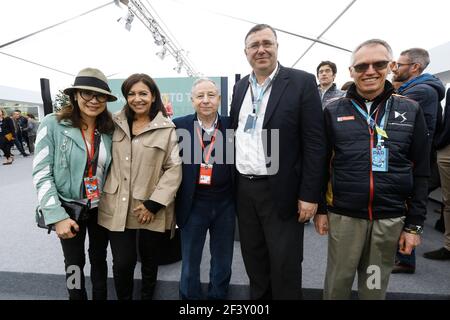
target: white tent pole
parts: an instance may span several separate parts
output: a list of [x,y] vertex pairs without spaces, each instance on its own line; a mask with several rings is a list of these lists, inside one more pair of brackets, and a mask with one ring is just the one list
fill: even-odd
[[[352,52],[351,50],[335,45],[316,39],[302,35],[291,32],[281,29],[272,26],[274,30],[284,33],[297,37],[301,38],[318,43],[338,49],[344,51],[348,52]],[[245,19],[214,11],[209,11],[220,16],[223,16],[232,19],[245,22],[256,25],[260,23]]]
[[9,54],[0,51],[0,54],[2,54],[19,60],[32,64],[48,69],[61,73],[67,75],[72,76],[76,76],[73,74],[71,74],[67,72],[63,71],[47,66],[31,61],[26,59],[22,58]]
[[47,30],[51,29],[60,25],[68,22],[95,11],[107,6],[115,3],[115,1],[112,1],[105,4],[78,15],[74,17],[68,19],[55,24],[42,29],[16,39],[6,43],[0,45],[0,49],[15,43],[23,40],[30,37]]
[[[344,14],[356,1],[357,0],[353,0],[343,11],[339,14],[327,28],[317,37],[317,40],[318,40],[335,24]],[[295,66],[309,51],[309,50],[319,41],[314,41],[296,61],[292,66],[292,67],[296,67]]]

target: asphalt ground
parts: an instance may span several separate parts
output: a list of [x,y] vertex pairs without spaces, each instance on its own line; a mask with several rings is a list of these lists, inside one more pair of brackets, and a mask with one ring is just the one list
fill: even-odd
[[[1,196],[0,215],[0,299],[7,300],[63,300],[68,298],[65,289],[63,256],[59,241],[54,233],[49,235],[42,229],[37,228],[34,219],[34,211],[38,201],[31,179],[32,158],[16,155],[13,165],[7,166],[0,165],[0,192]],[[393,274],[390,279],[387,298],[392,300],[411,299],[450,299],[450,261],[435,261],[422,258],[423,253],[443,246],[443,234],[432,228],[439,216],[435,211],[439,206],[435,201],[429,201],[429,208],[422,243],[417,249],[417,265],[415,274]],[[320,236],[316,233],[312,224],[307,224],[305,228],[303,274],[304,299],[320,299],[326,268],[327,238]],[[181,262],[159,267],[158,286],[155,294],[157,300],[178,299],[178,281],[180,276]],[[248,279],[242,259],[239,240],[235,242],[233,269],[229,299],[248,299]],[[201,270],[201,281],[206,286],[209,274],[208,241],[205,246]],[[140,285],[140,265],[138,264],[135,273],[137,298]],[[109,297],[115,299],[113,283],[110,278]],[[109,267],[109,275],[112,279],[112,271],[111,253],[108,257]],[[88,262],[84,274],[89,274]]]

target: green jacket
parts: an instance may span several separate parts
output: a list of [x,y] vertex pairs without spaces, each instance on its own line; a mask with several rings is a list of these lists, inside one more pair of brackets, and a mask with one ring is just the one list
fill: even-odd
[[[82,199],[82,189],[83,177],[87,160],[87,156],[86,147],[80,129],[72,127],[70,121],[64,121],[58,122],[55,114],[49,114],[42,121],[38,129],[35,145],[35,154],[33,162],[33,182],[38,194],[38,201],[43,213],[44,219],[47,225],[52,224],[70,217],[61,206],[59,199],[60,197],[68,201]],[[111,135],[102,134],[102,140],[105,146],[107,153],[107,159],[105,169],[105,176],[111,162]]]

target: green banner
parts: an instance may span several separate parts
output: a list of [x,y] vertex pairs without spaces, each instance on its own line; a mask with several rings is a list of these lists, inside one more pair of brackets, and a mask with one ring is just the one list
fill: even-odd
[[[161,93],[162,99],[164,104],[171,103],[174,113],[173,118],[193,113],[194,111],[191,101],[191,90],[193,83],[196,79],[192,77],[186,77],[182,78],[154,78],[155,81]],[[126,101],[121,92],[121,85],[125,79],[110,79],[108,82],[113,94],[119,97],[117,101],[108,103],[108,109],[113,113],[121,110],[126,103]],[[209,79],[213,80],[216,84],[220,92],[221,84],[221,77],[210,77]],[[219,111],[220,113],[220,106]]]

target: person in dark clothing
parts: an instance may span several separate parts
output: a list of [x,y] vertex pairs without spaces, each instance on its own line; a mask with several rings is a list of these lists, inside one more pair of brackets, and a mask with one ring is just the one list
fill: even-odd
[[257,300],[294,300],[302,298],[302,270],[304,223],[315,215],[320,200],[326,153],[323,113],[314,75],[301,70],[284,67],[278,61],[278,44],[276,32],[272,27],[266,24],[259,24],[252,27],[246,35],[244,52],[253,72],[235,83],[230,111],[232,126],[235,131],[236,165],[236,198],[240,240],[243,259],[250,282],[250,298]]
[[[17,109],[14,112],[14,116],[17,120],[17,122],[20,128],[22,137],[22,141],[29,147],[28,128],[28,121],[27,117],[23,116],[21,111]],[[16,114],[18,115],[16,118]]]
[[14,137],[14,127],[12,118],[7,117],[6,112],[2,109],[0,109],[0,149],[3,151],[5,159],[2,165],[9,165],[13,163],[13,158],[10,152]]
[[[432,75],[424,72],[430,62],[430,58],[428,53],[425,49],[419,48],[412,48],[401,52],[397,61],[393,66],[393,70],[394,75],[392,80],[402,84],[397,90],[398,94],[402,95],[418,102],[423,111],[428,130],[428,141],[430,148],[430,178],[428,182],[429,187],[428,194],[440,186],[439,172],[437,164],[437,156],[434,144],[437,120],[442,114],[442,109],[439,102],[445,97],[445,87],[439,79]],[[415,249],[410,255],[404,255],[397,252],[393,273],[414,273],[416,268]]]
[[[23,129],[27,127],[27,124],[23,121],[23,117],[21,115],[21,111],[19,110],[15,110],[12,115],[13,122],[15,131],[15,136],[14,143],[20,153],[25,157],[29,156],[29,154],[25,152],[23,145],[24,137],[24,133]],[[25,127],[22,126],[25,125]]]
[[324,299],[350,299],[354,277],[358,272],[358,293],[360,299],[384,299],[394,261],[395,252],[398,244],[402,253],[410,254],[412,249],[420,244],[420,237],[426,212],[427,180],[429,173],[429,163],[426,125],[422,110],[416,102],[393,94],[394,90],[390,82],[386,80],[392,62],[392,50],[387,42],[377,39],[371,39],[361,44],[353,51],[350,72],[355,84],[350,87],[345,97],[328,104],[324,111],[328,145],[329,177],[324,185],[327,189],[326,198],[328,212],[320,210],[314,219],[316,229],[319,234],[329,233],[327,267],[324,290]]
[[336,64],[330,61],[323,61],[316,67],[317,77],[319,81],[318,88],[319,93],[321,97],[322,105],[323,109],[328,103],[345,95],[345,91],[339,90],[334,82],[336,76],[337,70]]
[[180,140],[180,151],[183,162],[182,169],[182,183],[177,193],[175,205],[176,219],[181,231],[182,257],[182,267],[180,283],[180,299],[197,300],[203,298],[200,281],[200,266],[206,235],[209,230],[210,237],[210,250],[211,256],[210,279],[207,295],[207,299],[226,299],[231,275],[231,269],[233,254],[235,222],[235,208],[232,184],[233,163],[226,163],[227,151],[232,154],[233,144],[227,140],[227,131],[230,127],[230,121],[228,117],[218,115],[217,111],[221,100],[217,85],[209,79],[201,78],[193,83],[191,99],[196,112],[190,115],[173,120]]
[[446,94],[446,101],[443,119],[442,123],[439,127],[435,141],[435,147],[437,150],[437,159],[441,181],[442,194],[444,205],[443,216],[440,218],[444,220],[444,231],[445,239],[444,246],[439,249],[427,252],[422,255],[426,258],[436,260],[450,260],[450,87]]

